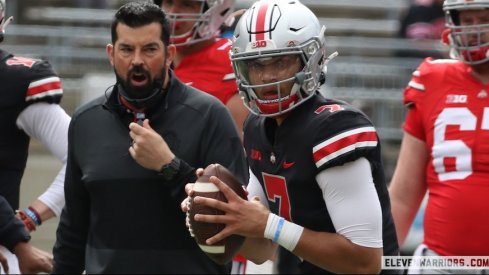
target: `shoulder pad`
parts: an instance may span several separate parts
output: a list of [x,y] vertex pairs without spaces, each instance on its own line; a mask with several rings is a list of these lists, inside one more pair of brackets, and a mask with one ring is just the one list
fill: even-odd
[[354,160],[367,154],[370,150],[374,149],[378,146],[379,140],[376,130],[368,118],[362,113],[352,108],[344,112],[335,114],[331,116],[320,125],[317,130],[312,151],[315,164],[319,168],[325,168],[344,164],[346,162]]

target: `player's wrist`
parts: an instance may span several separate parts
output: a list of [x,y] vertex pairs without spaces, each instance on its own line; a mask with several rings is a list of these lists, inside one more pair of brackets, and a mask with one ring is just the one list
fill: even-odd
[[42,224],[42,220],[40,215],[33,207],[29,206],[28,208],[24,210],[28,216],[32,219],[37,226],[40,226]]
[[40,226],[42,223],[42,221],[39,214],[34,208],[30,207],[27,208],[23,210],[16,210],[17,216],[24,224],[29,233],[36,230],[37,226]]
[[303,227],[288,221],[287,221],[282,217],[280,217],[270,212],[269,214],[266,227],[264,233],[264,238],[269,239],[290,251],[294,250],[302,234],[304,228]]

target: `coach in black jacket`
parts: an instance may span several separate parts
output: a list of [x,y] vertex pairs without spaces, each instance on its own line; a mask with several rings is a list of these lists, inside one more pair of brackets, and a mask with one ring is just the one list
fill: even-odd
[[220,266],[211,261],[200,249],[190,235],[185,224],[185,215],[180,209],[180,203],[185,197],[184,187],[186,183],[196,181],[195,167],[204,167],[213,163],[220,163],[232,171],[244,184],[248,180],[248,171],[240,139],[231,117],[225,106],[216,99],[181,83],[169,69],[175,53],[175,47],[168,42],[168,23],[164,14],[158,6],[145,2],[131,2],[118,9],[112,27],[112,45],[107,45],[107,52],[117,77],[117,82],[111,92],[91,102],[76,111],[70,123],[68,157],[65,187],[66,205],[61,215],[54,252],[54,273],[81,273],[85,268],[87,274],[96,273],[229,273],[229,266]]

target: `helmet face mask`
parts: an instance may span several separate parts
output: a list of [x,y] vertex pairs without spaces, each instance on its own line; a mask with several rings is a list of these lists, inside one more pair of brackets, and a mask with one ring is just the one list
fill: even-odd
[[474,14],[480,14],[489,13],[489,0],[474,0],[469,2],[462,0],[445,0],[443,8],[446,13],[446,26],[450,31],[448,35],[448,43],[450,47],[450,56],[455,59],[458,59],[469,65],[478,65],[489,61],[489,22],[479,22],[476,20],[475,24],[464,24],[464,20],[460,19],[464,17],[478,17]]
[[279,55],[268,57],[244,59],[235,62],[239,69],[239,73],[243,78],[242,88],[247,89],[255,100],[247,101],[255,106],[252,107],[262,113],[274,113],[277,109],[280,113],[289,108],[291,104],[295,104],[297,101],[299,87],[296,83],[296,76],[303,71],[304,59],[298,54],[291,54],[287,55]]
[[[325,26],[321,27],[317,18],[307,7],[297,1],[270,0],[256,2],[241,18],[236,27],[230,56],[235,70],[238,87],[246,107],[253,113],[257,115],[271,117],[279,116],[293,109],[311,97],[320,86],[326,66]],[[275,77],[265,77],[260,82],[250,76],[250,71],[263,61],[276,59],[288,60],[283,57],[298,57],[298,67],[294,67],[290,64],[276,65],[276,68],[266,66],[267,73]],[[263,90],[268,90],[269,98],[263,98]],[[286,73],[289,68],[294,68],[293,72]],[[275,93],[274,97],[270,94],[272,89]]]
[[[180,12],[176,13],[171,12],[167,12],[168,19],[171,23],[171,42],[177,46],[182,46],[189,45],[218,36],[220,31],[220,27],[229,19],[234,10],[234,6],[235,0],[194,0],[198,6],[198,10],[193,11],[186,7],[179,8]],[[162,7],[166,10],[171,11],[166,1],[163,1]],[[178,29],[185,28],[186,25],[191,25],[191,27],[183,33]],[[173,1],[173,5],[181,5],[178,1]]]
[[0,24],[4,23],[3,22],[4,16],[5,18],[5,8],[6,10],[5,4],[5,0],[0,0]]
[[5,20],[6,12],[6,4],[5,0],[0,0],[0,42],[2,42],[4,38],[5,30],[5,29],[9,23],[13,20],[13,18],[12,16],[6,19]]

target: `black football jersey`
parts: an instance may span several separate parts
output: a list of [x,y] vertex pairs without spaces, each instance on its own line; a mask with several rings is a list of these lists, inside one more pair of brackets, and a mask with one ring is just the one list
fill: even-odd
[[36,102],[45,102],[58,104],[62,96],[62,89],[60,80],[48,62],[24,57],[15,56],[0,49],[0,120],[2,124],[0,136],[0,195],[3,195],[11,205],[13,209],[17,209],[19,205],[19,192],[21,179],[26,165],[30,137],[16,126],[16,121],[20,113],[29,105]]
[[[322,170],[341,165],[363,157],[369,161],[372,168],[372,175],[383,212],[383,233],[384,255],[398,255],[398,248],[396,235],[390,208],[390,203],[382,165],[379,139],[375,129],[370,120],[360,111],[342,101],[326,99],[319,94],[317,94],[292,111],[291,115],[287,117],[280,126],[276,126],[274,119],[250,115],[245,123],[244,143],[250,168],[260,181],[272,212],[311,230],[336,233],[325,203],[322,192],[315,178]],[[319,268],[305,262],[301,266],[303,272],[313,273],[320,272]]]

